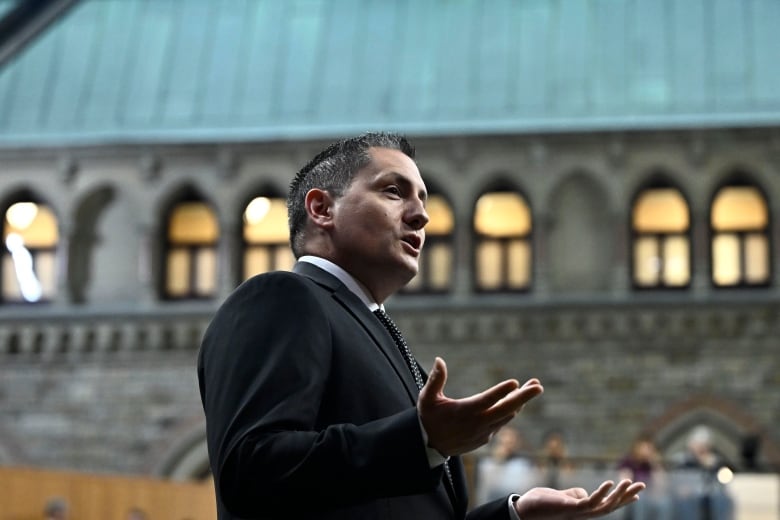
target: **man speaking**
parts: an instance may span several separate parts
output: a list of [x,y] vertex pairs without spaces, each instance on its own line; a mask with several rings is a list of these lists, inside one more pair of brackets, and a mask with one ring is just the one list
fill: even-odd
[[468,398],[453,399],[446,396],[447,364],[437,357],[429,375],[418,365],[399,330],[384,311],[383,302],[415,277],[425,237],[427,191],[414,159],[414,149],[403,136],[372,132],[331,145],[300,170],[290,185],[288,203],[291,246],[297,261],[292,272],[263,273],[246,281],[222,304],[205,334],[198,360],[200,390],[207,421],[207,440],[220,520],[305,518],[349,520],[558,519],[599,517],[636,500],[644,484],[624,480],[617,484],[607,481],[591,494],[580,488],[522,490],[469,511],[463,467],[459,456],[487,443],[491,435],[516,416],[524,404],[544,391],[539,380],[507,380]]

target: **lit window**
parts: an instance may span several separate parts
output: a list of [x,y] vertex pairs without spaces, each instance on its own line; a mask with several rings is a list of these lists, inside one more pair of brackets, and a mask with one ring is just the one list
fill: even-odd
[[645,288],[684,287],[690,283],[690,221],[687,203],[679,191],[673,188],[655,188],[643,190],[637,198],[633,208],[632,220],[633,242],[633,280],[636,287]]
[[10,302],[35,302],[51,300],[56,293],[56,251],[58,240],[57,218],[48,206],[30,201],[20,201],[9,206],[5,213],[3,236],[5,246],[2,261],[2,282],[3,300]]
[[426,211],[429,217],[429,222],[425,227],[426,239],[419,262],[419,272],[404,288],[404,292],[413,292],[417,293],[426,292],[445,292],[450,290],[453,270],[453,242],[454,216],[448,201],[442,195],[430,194],[426,204]]
[[172,299],[201,298],[214,296],[217,288],[217,243],[219,236],[219,229],[216,217],[213,211],[206,203],[199,201],[188,201],[175,204],[168,219],[165,279],[165,296]]
[[477,202],[474,217],[474,228],[476,235],[475,282],[478,290],[487,291],[511,291],[528,289],[531,282],[532,254],[531,243],[532,219],[530,209],[523,197],[513,192],[491,192],[481,196]]
[[243,241],[244,249],[243,278],[246,279],[256,274],[278,270],[291,270],[295,260],[289,245],[289,231],[287,219],[287,207],[284,199],[260,196],[254,198],[246,207],[243,214]]
[[714,199],[711,210],[712,254],[712,274],[714,285],[723,287],[768,285],[770,278],[770,247],[768,233],[769,222],[767,205],[759,190],[751,186],[726,186],[720,190]]

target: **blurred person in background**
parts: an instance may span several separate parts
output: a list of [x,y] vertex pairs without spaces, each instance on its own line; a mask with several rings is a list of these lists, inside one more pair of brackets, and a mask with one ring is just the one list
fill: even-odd
[[618,467],[620,478],[628,478],[638,482],[644,482],[647,487],[640,500],[628,506],[625,511],[625,520],[665,520],[671,518],[672,510],[672,504],[669,493],[667,474],[660,454],[652,438],[648,436],[642,436],[634,441],[628,454],[619,462]]
[[147,516],[146,512],[142,509],[138,507],[133,507],[129,509],[125,520],[147,520]]
[[683,519],[720,520],[734,520],[734,504],[723,483],[718,480],[722,471],[730,472],[728,463],[714,448],[712,434],[708,427],[701,425],[693,429],[688,437],[685,451],[677,457],[676,465],[678,480],[675,490],[677,494],[676,507],[677,514]]
[[67,520],[69,511],[69,507],[67,502],[65,499],[58,497],[48,499],[43,510],[45,520]]
[[544,435],[542,445],[539,456],[537,458],[537,484],[543,486],[553,488],[566,487],[574,471],[574,464],[569,460],[565,437],[562,431],[556,429],[548,432]]
[[527,448],[523,437],[517,426],[507,425],[500,429],[491,440],[488,453],[477,461],[476,472],[475,500],[477,504],[485,503],[491,500],[533,487],[533,464],[527,455]]

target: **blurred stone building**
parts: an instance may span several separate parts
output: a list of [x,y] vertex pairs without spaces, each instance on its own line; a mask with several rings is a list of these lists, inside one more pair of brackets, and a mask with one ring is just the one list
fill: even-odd
[[[290,267],[283,199],[292,174],[326,144],[339,137],[380,129],[406,133],[418,147],[418,163],[431,191],[429,238],[418,279],[388,304],[424,367],[440,354],[450,365],[449,395],[465,396],[505,377],[540,377],[547,392],[524,410],[517,423],[532,446],[550,429],[564,430],[572,456],[618,458],[640,433],[652,434],[668,457],[681,448],[688,431],[702,423],[713,429],[717,447],[737,469],[780,466],[780,45],[780,4],[773,0],[559,1],[373,0],[84,0],[64,3],[47,24],[33,11],[4,42],[0,75],[0,212],[4,217],[0,288],[0,464],[199,479],[208,476],[204,423],[194,367],[200,338],[219,302],[251,274]],[[25,2],[0,1],[0,25]]]

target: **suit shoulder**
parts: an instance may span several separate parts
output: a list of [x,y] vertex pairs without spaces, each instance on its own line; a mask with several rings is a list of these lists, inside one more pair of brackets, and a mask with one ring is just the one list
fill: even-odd
[[308,285],[310,281],[307,277],[301,275],[290,271],[273,271],[252,276],[242,283],[237,290],[245,286],[255,289],[259,288],[274,287],[280,285],[290,287],[299,286],[304,287]]
[[261,299],[266,300],[313,298],[319,291],[319,286],[308,278],[296,273],[285,271],[274,271],[253,276],[242,283],[232,292],[223,305],[231,305],[237,301],[244,302],[248,299],[253,300]]

